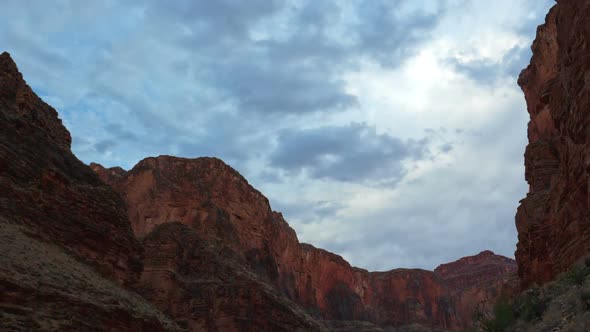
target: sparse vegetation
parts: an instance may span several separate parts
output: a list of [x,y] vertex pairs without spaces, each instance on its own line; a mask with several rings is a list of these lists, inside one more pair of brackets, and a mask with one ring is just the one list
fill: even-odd
[[485,302],[481,302],[477,307],[473,316],[476,327],[477,327],[486,332],[501,332],[506,330],[509,326],[513,324],[515,318],[511,304],[506,300],[503,299],[494,304],[492,311],[487,310]]
[[540,291],[538,288],[534,288],[527,291],[513,301],[513,307],[515,312],[515,316],[520,319],[526,322],[532,322],[540,319],[545,311],[547,307],[546,299],[542,299],[540,296]]
[[575,285],[582,285],[590,272],[590,268],[586,266],[578,265],[577,265],[573,267],[565,274],[565,276],[564,280],[569,283]]
[[537,331],[590,331],[590,258],[584,264],[574,266],[555,281],[540,287],[530,289],[509,301],[504,299],[493,305],[482,302],[476,309],[473,317],[475,330],[488,332]]

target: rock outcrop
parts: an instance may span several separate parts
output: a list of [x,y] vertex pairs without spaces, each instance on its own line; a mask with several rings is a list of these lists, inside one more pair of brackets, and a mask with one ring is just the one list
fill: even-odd
[[[299,304],[316,318],[328,321],[369,321],[381,326],[397,326],[416,323],[431,327],[456,328],[467,325],[471,319],[471,307],[467,316],[458,313],[455,303],[460,300],[454,295],[455,280],[458,286],[462,281],[471,289],[477,289],[477,285],[484,284],[488,287],[503,273],[508,273],[514,264],[511,260],[485,252],[480,255],[440,268],[442,275],[450,280],[452,287],[438,273],[417,269],[399,269],[386,272],[371,272],[353,267],[340,256],[298,241],[296,234],[280,213],[272,211],[267,198],[254,188],[236,171],[217,158],[201,158],[191,159],[161,156],[142,160],[128,172],[118,169],[107,169],[97,164],[90,165],[102,179],[119,191],[127,203],[131,222],[138,237],[144,237],[160,225],[173,221],[188,227],[206,241],[217,241],[235,252],[260,279],[271,284],[289,299]],[[152,282],[150,287],[157,294],[158,282]],[[184,313],[175,315],[171,309],[165,309],[175,317],[185,317]],[[146,272],[151,264],[149,258],[146,262]],[[169,298],[167,303],[180,301]]]
[[497,255],[487,249],[476,255],[464,257],[456,261],[440,265],[433,271],[443,279],[448,286],[454,300],[457,312],[465,326],[469,326],[474,311],[477,305],[481,303],[494,303],[499,297],[511,295],[510,287],[516,277],[517,267],[515,260],[503,256]]
[[530,65],[521,73],[518,82],[524,92],[530,119],[528,130],[529,143],[525,152],[526,179],[529,184],[529,192],[518,208],[516,222],[519,238],[516,254],[522,288],[552,280],[558,274],[566,270],[575,262],[590,252],[590,198],[588,194],[590,177],[590,61],[590,2],[581,0],[577,1],[558,1],[547,16],[545,24],[538,27],[536,39],[532,45],[533,55]]
[[440,265],[433,271],[442,278],[453,293],[457,293],[467,289],[487,284],[492,283],[498,279],[503,278],[517,272],[517,265],[515,260],[499,255],[494,254],[491,250],[481,251],[478,255],[464,257],[453,262]]
[[0,252],[0,325],[3,330],[132,330],[143,329],[155,330],[176,329],[175,324],[169,321],[147,302],[122,287],[138,280],[142,267],[142,249],[132,232],[123,202],[118,194],[100,180],[92,170],[77,159],[70,150],[71,137],[54,109],[42,101],[28,86],[8,53],[1,53],[0,58]]

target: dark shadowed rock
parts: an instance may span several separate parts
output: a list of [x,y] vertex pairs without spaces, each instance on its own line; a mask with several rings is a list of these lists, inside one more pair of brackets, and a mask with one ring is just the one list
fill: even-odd
[[144,240],[146,254],[145,269],[140,282],[141,293],[164,312],[175,318],[180,325],[194,331],[319,331],[324,329],[299,306],[290,301],[252,271],[244,260],[230,249],[225,247],[221,241],[204,240],[197,236],[194,230],[178,222],[159,224]]
[[104,185],[89,167],[80,162],[70,151],[70,134],[62,124],[55,110],[36,96],[25,82],[8,53],[3,53],[0,57],[0,214],[8,222],[27,225],[40,231],[41,236],[58,242],[89,262],[98,266],[102,272],[124,283],[137,279],[141,270],[141,249],[130,228],[124,204],[116,193],[109,187]]
[[0,325],[3,330],[118,330],[122,331],[147,330],[160,331],[177,329],[174,323],[168,320],[146,301],[121,287],[137,281],[142,268],[140,243],[134,238],[127,216],[124,203],[116,192],[101,182],[94,172],[75,157],[70,150],[71,137],[54,109],[37,97],[25,82],[8,52],[0,55],[0,252]]
[[529,143],[525,152],[526,179],[529,184],[529,192],[518,208],[516,219],[519,240],[516,255],[522,287],[526,288],[534,283],[541,284],[551,280],[558,274],[566,270],[576,261],[590,252],[590,199],[588,195],[590,155],[590,59],[590,2],[582,0],[560,1],[550,11],[546,18],[546,22],[537,29],[537,37],[532,46],[533,54],[530,65],[521,73],[518,82],[524,92],[530,119],[528,130]]

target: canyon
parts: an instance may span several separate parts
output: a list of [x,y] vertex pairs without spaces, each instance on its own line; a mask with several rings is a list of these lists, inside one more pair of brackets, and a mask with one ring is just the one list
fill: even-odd
[[[298,241],[297,236],[280,213],[272,210],[268,199],[235,170],[217,158],[186,159],[167,156],[145,158],[129,171],[117,167],[107,169],[97,164],[85,165],[72,154],[70,135],[53,108],[42,101],[28,86],[8,53],[0,55],[2,142],[0,146],[1,214],[2,258],[0,307],[2,312],[1,326],[16,330],[31,328],[68,330],[73,329],[256,331],[372,330],[414,324],[431,328],[457,329],[467,324],[457,304],[465,290],[481,286],[477,270],[481,260],[465,260],[458,264],[467,275],[457,283],[463,289],[452,289],[444,279],[450,275],[417,269],[396,269],[385,272],[371,272],[353,267],[340,256]],[[513,262],[506,258],[506,270],[488,269],[490,279],[501,278],[512,269]]]
[[546,16],[546,23],[538,28],[530,65],[521,73],[518,82],[525,94],[530,119],[525,157],[525,178],[530,187],[516,214],[518,240],[515,260],[486,251],[438,266],[434,271],[418,269],[396,269],[376,273],[352,266],[337,254],[301,242],[281,213],[273,210],[268,199],[233,168],[215,157],[185,158],[162,156],[145,158],[128,171],[118,167],[106,168],[96,162],[86,166],[71,152],[71,136],[53,108],[41,100],[26,83],[11,57],[7,52],[0,54],[0,240],[0,325],[4,330],[235,331],[432,331],[458,330],[470,327],[473,310],[480,302],[490,302],[552,280],[590,253],[589,177],[590,71],[588,40],[590,36],[590,3],[583,1],[559,1]]

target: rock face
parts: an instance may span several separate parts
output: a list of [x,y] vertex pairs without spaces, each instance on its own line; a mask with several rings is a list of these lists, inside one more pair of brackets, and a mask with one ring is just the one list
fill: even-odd
[[41,234],[26,226],[1,222],[0,227],[0,289],[0,326],[3,331],[182,331],[176,324],[141,297],[97,273],[95,267],[84,263],[58,245],[39,240]]
[[141,293],[164,312],[175,318],[177,322],[192,331],[319,331],[323,328],[316,322],[300,307],[287,299],[273,287],[260,279],[248,266],[244,260],[220,242],[203,240],[189,227],[178,222],[159,224],[144,240],[146,251],[145,269],[140,282]]
[[515,260],[502,256],[494,254],[491,250],[481,251],[478,255],[464,257],[456,261],[440,265],[433,271],[444,280],[452,292],[460,292],[464,290],[489,283],[513,273],[517,272],[517,265]]
[[[476,285],[485,284],[487,288],[497,276],[513,270],[515,262],[488,252],[440,267],[439,273],[416,269],[399,269],[386,272],[371,272],[353,267],[340,256],[298,241],[296,234],[280,213],[272,211],[267,198],[254,188],[237,172],[217,158],[188,159],[165,156],[143,159],[129,173],[119,169],[107,169],[97,164],[90,165],[100,177],[119,191],[127,203],[132,226],[139,238],[144,237],[148,253],[152,248],[150,232],[171,221],[175,221],[193,231],[206,241],[215,241],[231,249],[262,280],[271,284],[289,299],[299,304],[316,318],[331,321],[370,321],[381,326],[398,326],[416,322],[431,327],[458,328],[469,324],[462,319],[471,320],[471,310],[467,316],[457,313],[455,289],[463,284],[466,288],[477,289]],[[186,308],[176,312],[172,303],[181,303],[181,293],[167,293],[171,286],[165,286],[165,290],[157,290],[160,282],[150,282],[153,294],[167,294],[161,300],[167,307],[159,307],[178,319],[186,319]],[[148,257],[142,283],[152,279],[150,270],[153,263]],[[167,264],[176,264],[169,255]],[[153,295],[152,299],[157,299],[159,295]],[[159,274],[159,278],[167,278]]]
[[516,251],[521,287],[525,288],[534,283],[541,284],[551,280],[559,273],[565,271],[576,261],[590,252],[590,199],[588,195],[590,154],[590,60],[590,2],[581,0],[558,2],[547,15],[545,24],[539,27],[532,47],[533,55],[530,65],[521,73],[518,82],[524,92],[530,119],[528,130],[529,143],[525,152],[526,179],[530,188],[526,198],[522,200],[517,212],[516,219],[519,240]]
[[60,243],[91,263],[100,267],[101,271],[122,283],[137,279],[141,270],[141,247],[134,237],[129,224],[124,204],[114,191],[102,183],[92,170],[77,159],[70,151],[70,134],[62,124],[55,110],[36,96],[25,82],[8,53],[3,53],[0,57],[0,213],[8,222],[28,225]]
[[101,182],[91,169],[78,160],[70,151],[71,136],[58,117],[56,111],[37,97],[26,83],[8,53],[1,53],[0,58],[0,238],[0,324],[3,330],[91,330],[110,329],[127,330],[148,329],[153,330],[174,329],[174,323],[167,327],[166,319],[144,300],[120,287],[137,281],[141,270],[141,246],[134,237],[127,216],[124,203],[118,194]]
[[515,260],[503,256],[497,255],[490,251],[483,251],[476,255],[464,257],[456,261],[440,265],[433,271],[443,279],[448,286],[451,293],[455,301],[456,308],[465,326],[469,326],[473,312],[477,305],[482,302],[494,303],[496,299],[504,295],[509,295],[508,285],[514,280],[517,270],[517,265]]

